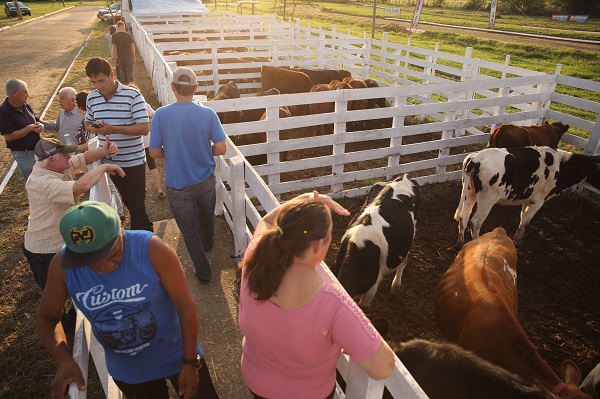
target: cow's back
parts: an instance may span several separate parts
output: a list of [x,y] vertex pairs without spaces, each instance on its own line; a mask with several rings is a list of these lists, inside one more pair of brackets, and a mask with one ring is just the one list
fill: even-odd
[[309,92],[313,85],[313,83],[307,75],[301,72],[282,68],[263,65],[261,68],[261,84],[263,90],[268,90],[272,88],[277,88],[281,94],[288,94]]
[[443,276],[436,290],[434,306],[435,317],[442,332],[447,339],[454,341],[467,348],[471,347],[471,343],[462,341],[470,338],[478,329],[500,322],[511,315],[516,315],[517,305],[516,271],[517,253],[514,244],[503,228],[499,227],[493,231],[465,244],[448,270]]

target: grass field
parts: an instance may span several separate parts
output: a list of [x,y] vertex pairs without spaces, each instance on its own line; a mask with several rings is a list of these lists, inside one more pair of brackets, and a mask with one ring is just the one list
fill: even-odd
[[[32,19],[70,7],[81,5],[98,5],[98,8],[102,8],[106,6],[106,2],[100,0],[88,1],[80,1],[66,0],[63,7],[63,1],[36,2],[22,1],[25,4],[32,10],[32,16],[23,16],[23,20],[21,21],[16,17],[7,17],[3,10],[0,16],[0,28],[12,25]],[[6,1],[0,3],[3,7]]]

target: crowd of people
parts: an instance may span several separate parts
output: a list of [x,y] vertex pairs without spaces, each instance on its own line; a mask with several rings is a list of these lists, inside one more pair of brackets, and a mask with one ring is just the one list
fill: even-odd
[[[64,311],[69,298],[90,322],[97,341],[104,347],[108,371],[127,399],[168,398],[167,379],[182,398],[218,398],[197,337],[197,312],[176,252],[155,234],[145,207],[147,164],[160,198],[167,198],[193,264],[196,277],[202,284],[210,283],[213,272],[206,253],[214,247],[216,190],[215,157],[226,153],[226,134],[214,110],[192,101],[198,87],[194,71],[183,66],[174,70],[171,86],[177,101],[153,111],[132,81],[136,47],[121,22],[105,31],[113,62],[96,57],[89,60],[84,71],[94,88],[90,93],[65,86],[57,93],[61,109],[55,121],[40,120],[27,102],[28,91],[26,82],[13,78],[6,83],[7,98],[0,106],[0,130],[22,174],[31,211],[22,249],[41,292],[36,332],[58,367],[51,386],[51,398],[63,398],[69,383],[75,382],[81,391],[86,388],[82,374],[70,353],[65,332],[73,325],[73,311]],[[330,249],[332,225],[331,211],[347,217],[349,212],[329,197],[315,192],[302,195],[267,213],[258,224],[241,265],[242,274],[238,323],[243,334],[241,366],[244,380],[255,398],[333,398],[336,362],[343,349],[374,379],[386,379],[394,369],[394,354],[356,304],[339,285],[324,282],[315,270]],[[86,193],[107,174],[115,195],[130,212],[130,229],[123,229],[124,212],[99,201],[89,201]],[[153,158],[164,159],[165,187],[164,192]],[[101,166],[87,168],[98,160]]]

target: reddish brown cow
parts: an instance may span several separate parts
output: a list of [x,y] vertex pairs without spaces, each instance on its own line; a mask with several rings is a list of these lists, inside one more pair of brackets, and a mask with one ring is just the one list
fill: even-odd
[[530,341],[517,319],[517,292],[516,279],[517,257],[516,247],[503,228],[499,227],[464,245],[451,266],[443,276],[437,288],[434,301],[434,309],[435,317],[442,332],[447,339],[455,342],[460,346],[530,382],[538,381],[543,386],[561,398],[580,399],[592,399],[579,389],[578,385],[581,375],[576,365],[573,369],[579,375],[576,382],[569,379],[567,384],[561,380],[540,356],[536,348]]
[[[225,86],[221,86],[216,96],[209,101],[224,100],[229,99],[240,98],[240,93],[238,88],[235,83],[230,81]],[[242,111],[231,111],[227,112],[219,112],[218,116],[222,124],[236,123],[241,122],[242,118]]]
[[[309,104],[310,114],[331,113],[335,111],[335,103],[331,102],[325,103],[313,103]],[[328,91],[335,90],[328,84],[316,84],[311,88],[310,92],[317,92]],[[313,135],[326,135],[326,125],[314,125],[313,128]]]
[[312,69],[298,68],[293,70],[305,73],[311,80],[315,84],[328,84],[335,80],[342,80],[347,77],[351,77],[351,72],[344,70],[336,70],[316,69]]
[[309,77],[304,73],[282,68],[263,65],[261,68],[261,84],[263,90],[268,90],[272,88],[277,88],[281,94],[286,94],[310,92],[311,88],[313,87],[313,83]]
[[569,129],[569,125],[565,125],[561,122],[555,122],[551,124],[546,123],[544,124],[525,127],[510,125],[502,125],[501,127],[494,129],[491,133],[488,147],[505,148],[513,148],[531,146],[547,146],[556,149],[563,134]]

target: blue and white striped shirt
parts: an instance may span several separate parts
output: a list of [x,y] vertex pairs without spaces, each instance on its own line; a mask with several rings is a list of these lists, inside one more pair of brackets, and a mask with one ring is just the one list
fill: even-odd
[[[129,126],[141,123],[146,123],[150,121],[146,109],[144,97],[137,89],[123,85],[119,81],[116,91],[110,99],[106,100],[104,96],[96,90],[92,91],[88,96],[86,102],[87,113],[84,120],[89,123],[96,121],[100,122],[104,121],[115,126]],[[130,167],[139,165],[145,163],[145,153],[142,136],[134,136],[122,134],[110,134],[110,140],[118,145],[118,153],[110,159],[107,157],[102,158],[102,163],[113,163],[123,167]],[[100,144],[104,147],[105,141],[105,136],[99,135]]]

